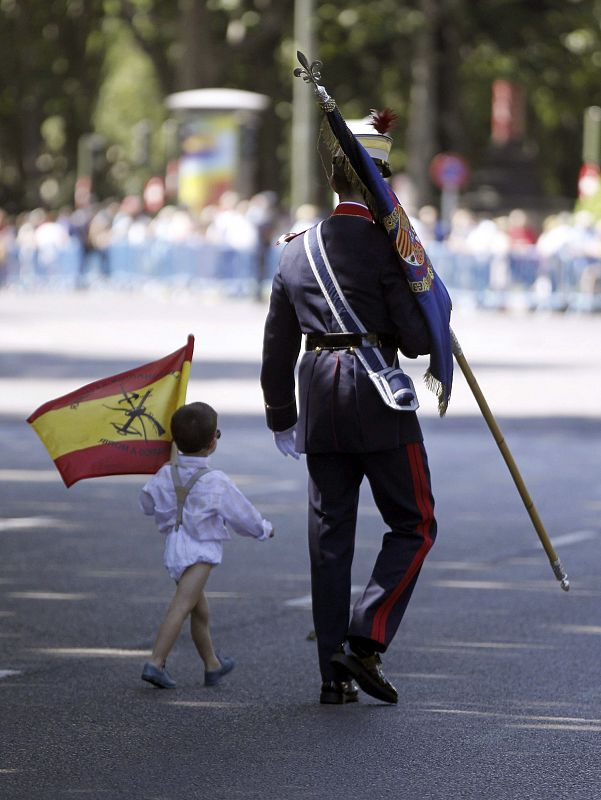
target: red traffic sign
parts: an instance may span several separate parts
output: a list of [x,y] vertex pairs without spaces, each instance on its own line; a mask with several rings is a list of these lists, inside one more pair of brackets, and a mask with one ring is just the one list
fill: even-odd
[[582,165],[579,172],[578,183],[579,198],[587,198],[596,195],[599,189],[601,181],[601,171],[599,166],[595,164],[590,163]]
[[464,187],[469,180],[470,174],[469,166],[466,160],[461,156],[454,153],[447,152],[437,154],[432,160],[430,164],[430,175],[435,185],[442,189],[459,189]]

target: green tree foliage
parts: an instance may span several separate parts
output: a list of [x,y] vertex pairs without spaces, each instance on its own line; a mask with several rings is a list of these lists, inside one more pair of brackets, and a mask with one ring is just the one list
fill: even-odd
[[103,193],[141,193],[143,182],[154,172],[161,172],[164,164],[164,144],[161,134],[166,115],[162,93],[152,61],[136,43],[130,27],[119,19],[105,20],[104,26],[109,40],[103,66],[103,79],[99,89],[92,119],[94,129],[103,139],[105,156],[102,174],[95,176],[100,184],[95,188]]
[[102,13],[102,0],[51,0],[25,3],[18,0],[2,0],[0,6],[0,165],[2,191],[0,202],[17,207],[39,204],[45,186],[49,196],[57,189],[54,199],[62,199],[61,189],[70,181],[71,187],[65,193],[71,196],[79,134],[88,129],[92,98],[96,96],[99,86],[99,69],[103,54],[103,38],[98,26]]
[[601,61],[601,4],[595,0],[530,0],[527,4],[516,0],[490,0],[470,5],[470,19],[466,20],[459,73],[464,107],[473,119],[468,129],[470,150],[476,160],[487,143],[490,113],[490,87],[495,77],[516,81],[525,88],[527,100],[527,142],[537,151],[547,193],[574,197],[581,158],[583,113],[587,106],[601,104],[601,87],[598,78]]
[[[163,96],[183,89],[219,86],[262,92],[273,99],[263,127],[260,187],[285,191],[287,183],[294,55],[305,43],[294,41],[294,0],[28,0],[0,0],[0,204],[18,208],[46,202],[54,206],[72,199],[83,134],[102,135],[102,181],[97,185],[103,193],[125,193],[139,186],[149,165],[158,170],[162,165],[161,126],[164,120]],[[391,106],[399,116],[392,166],[426,182],[428,159],[439,150],[456,149],[477,166],[490,140],[491,81],[502,77],[520,83],[527,93],[527,143],[537,152],[547,193],[574,198],[581,153],[582,117],[585,106],[601,104],[598,74],[601,63],[601,3],[597,0],[384,0],[315,0],[314,24],[317,52],[307,54],[324,62],[324,81],[348,118],[362,117],[373,107]],[[148,160],[143,155],[145,119],[152,126]]]

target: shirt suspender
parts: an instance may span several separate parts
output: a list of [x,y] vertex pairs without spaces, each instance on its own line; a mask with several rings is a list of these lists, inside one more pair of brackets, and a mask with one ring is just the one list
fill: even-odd
[[174,485],[177,502],[177,509],[175,526],[175,530],[178,530],[182,522],[184,505],[187,497],[191,489],[198,480],[198,479],[211,470],[207,467],[202,467],[192,474],[192,475],[185,484],[182,483],[178,468],[173,462],[170,466],[172,479]]

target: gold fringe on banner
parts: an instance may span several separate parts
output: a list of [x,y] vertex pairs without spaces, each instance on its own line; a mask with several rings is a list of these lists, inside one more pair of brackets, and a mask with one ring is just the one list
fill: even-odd
[[377,215],[377,206],[374,197],[368,190],[358,176],[347,157],[341,149],[338,140],[332,130],[326,117],[324,117],[320,129],[320,140],[322,140],[333,157],[340,151],[339,157],[342,161],[344,173],[349,182],[353,187],[364,199],[367,206],[375,218]]
[[[353,187],[363,198],[367,206],[377,220],[377,207],[374,197],[365,186],[350,163],[347,156],[342,152],[338,141],[329,124],[328,120],[324,117],[320,129],[320,139],[331,153],[332,157],[336,156],[341,159],[345,176]],[[423,377],[427,389],[436,395],[438,403],[438,412],[441,417],[446,413],[449,399],[446,395],[443,385],[428,369]],[[417,287],[413,286],[411,281],[408,282],[412,290],[416,291]]]

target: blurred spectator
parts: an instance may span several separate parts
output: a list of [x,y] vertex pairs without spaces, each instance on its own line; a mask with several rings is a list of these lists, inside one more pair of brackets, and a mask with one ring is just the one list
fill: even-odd
[[446,241],[449,247],[456,253],[466,252],[468,250],[467,239],[476,226],[476,219],[474,214],[470,211],[460,208],[455,211],[452,216],[450,222],[450,229]]
[[322,218],[317,207],[312,204],[302,204],[297,210],[290,228],[290,232],[295,233],[301,233],[318,223]]
[[257,244],[255,268],[256,290],[255,296],[259,301],[262,297],[263,284],[269,277],[269,259],[274,242],[277,237],[276,228],[279,222],[279,213],[276,194],[272,192],[263,192],[253,196],[248,204],[247,219],[254,227],[257,233]]
[[37,271],[37,250],[36,229],[45,217],[43,209],[35,209],[29,212],[25,212],[18,217],[17,222],[16,247],[18,254],[18,277],[21,284],[26,287],[34,285]]
[[587,245],[587,254],[590,262],[583,269],[580,281],[580,288],[584,293],[597,298],[601,296],[601,222],[598,222],[593,225],[594,234],[589,241]]
[[148,233],[150,237],[161,241],[172,242],[185,242],[198,235],[198,230],[193,219],[187,209],[174,206],[164,206],[150,223],[148,229]]
[[444,238],[444,231],[440,221],[438,211],[434,206],[427,205],[420,208],[416,217],[411,217],[411,222],[419,239],[427,250],[429,243],[435,241],[442,241]]
[[[93,285],[97,278],[113,281],[116,286],[140,286],[140,278],[185,287],[220,285],[225,292],[263,297],[261,291],[275,270],[280,253],[274,249],[275,239],[289,230],[299,234],[323,218],[318,207],[309,204],[299,207],[292,221],[279,209],[276,195],[263,191],[244,201],[235,192],[226,192],[217,203],[196,213],[176,206],[165,206],[151,218],[145,214],[140,199],[132,196],[90,207],[49,212],[37,207],[10,220],[0,209],[0,286]],[[539,227],[523,209],[513,209],[507,217],[491,217],[460,208],[451,217],[448,237],[442,241],[439,213],[433,206],[423,206],[411,220],[436,269],[451,292],[498,308],[527,296],[525,307],[601,310],[601,222],[596,222],[589,212],[562,212],[548,216]]]
[[258,241],[257,231],[246,215],[248,204],[240,200],[238,194],[229,190],[222,195],[214,215],[206,230],[206,237],[209,242],[239,251],[254,250]]
[[589,211],[581,210],[574,214],[573,221],[573,235],[571,243],[574,255],[578,257],[588,258],[596,258],[598,253],[598,234],[593,216]]
[[238,283],[240,288],[254,278],[255,269],[253,261],[256,255],[259,238],[258,231],[247,216],[248,203],[240,200],[236,192],[228,191],[222,195],[213,216],[206,229],[206,240],[217,248],[216,274],[219,278]]
[[552,258],[557,255],[563,250],[569,247],[573,234],[572,217],[568,212],[563,212],[547,217],[543,223],[543,228],[536,244],[537,250],[540,256],[544,259]]
[[69,229],[72,240],[78,244],[78,283],[81,284],[86,271],[86,262],[88,251],[88,234],[90,221],[93,214],[93,210],[91,206],[83,206],[75,209],[70,216],[69,221]]
[[521,209],[514,209],[509,213],[507,221],[507,234],[509,238],[511,248],[514,249],[526,248],[536,243],[538,236],[536,231],[525,211]]
[[62,253],[69,243],[69,234],[68,229],[57,221],[59,215],[55,212],[46,212],[42,211],[37,224],[34,229],[34,234],[36,253],[36,261],[35,268],[39,276],[45,281],[50,279]]
[[150,219],[144,212],[142,200],[138,196],[130,195],[123,199],[112,217],[111,230],[111,237],[112,241],[126,241],[133,245],[143,244],[146,239],[148,227]]
[[14,222],[3,209],[0,209],[0,286],[6,285],[10,277],[11,267],[11,262],[13,257],[15,242],[15,233]]
[[466,250],[478,259],[487,261],[489,265],[489,277],[488,282],[489,288],[498,291],[504,291],[509,287],[510,279],[509,256],[510,242],[507,230],[507,218],[500,217],[495,219],[486,218],[478,221],[466,237]]
[[86,246],[88,262],[92,262],[96,259],[101,276],[108,278],[110,274],[109,248],[113,240],[113,227],[114,219],[118,209],[118,204],[114,201],[108,201],[96,210],[91,217],[88,228]]

